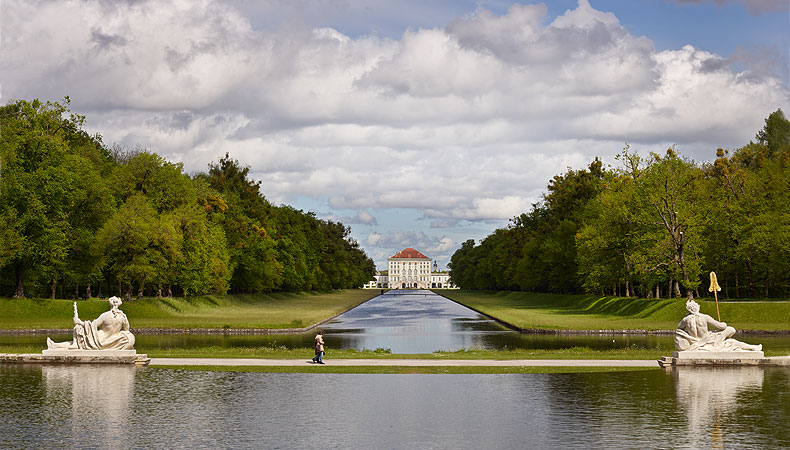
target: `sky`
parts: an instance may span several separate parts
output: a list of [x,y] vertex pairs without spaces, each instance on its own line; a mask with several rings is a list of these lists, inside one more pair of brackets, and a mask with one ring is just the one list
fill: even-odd
[[72,1],[0,0],[0,102],[35,98],[58,101],[69,95],[73,112],[87,116],[86,130],[100,133],[106,145],[148,149],[181,164],[189,174],[202,172],[227,153],[248,168],[269,201],[315,212],[319,218],[343,222],[379,269],[386,269],[386,259],[406,247],[416,248],[445,268],[455,250],[467,239],[479,241],[540,201],[549,179],[570,169],[584,169],[596,156],[609,166],[626,145],[644,156],[674,146],[683,155],[699,162],[713,160],[717,148],[735,149],[748,143],[776,108],[790,113],[790,0],[563,0],[540,2],[445,0],[180,0]]

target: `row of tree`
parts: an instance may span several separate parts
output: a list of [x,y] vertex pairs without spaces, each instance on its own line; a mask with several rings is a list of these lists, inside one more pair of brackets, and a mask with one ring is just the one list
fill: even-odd
[[514,218],[506,228],[496,230],[477,245],[469,239],[451,258],[450,272],[453,282],[462,288],[571,293],[587,292],[627,296],[659,297],[700,296],[700,286],[706,292],[709,285],[708,271],[716,271],[725,297],[790,297],[790,124],[780,109],[767,118],[755,141],[733,152],[717,149],[715,162],[700,164],[681,156],[672,147],[663,155],[653,154],[644,159],[626,148],[618,157],[619,167],[606,169],[597,157],[586,170],[571,170],[552,179],[542,200],[528,212]]
[[317,219],[313,213],[271,204],[262,194],[260,183],[249,179],[249,170],[227,155],[209,167],[207,172],[189,176],[180,164],[169,162],[157,154],[138,149],[106,148],[99,135],[90,135],[82,129],[85,117],[68,113],[69,98],[62,103],[18,100],[0,108],[0,296],[89,297],[93,295],[189,295],[206,293],[323,290],[359,287],[374,276],[375,264],[349,235],[350,229],[340,223]]

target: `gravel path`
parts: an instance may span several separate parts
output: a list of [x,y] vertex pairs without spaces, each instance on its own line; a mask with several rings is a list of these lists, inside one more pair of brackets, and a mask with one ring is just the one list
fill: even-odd
[[[569,367],[657,367],[659,363],[655,360],[512,360],[446,360],[400,359],[325,359],[326,365],[341,366],[483,366],[511,367],[516,366]],[[151,358],[150,365],[206,365],[229,366],[294,366],[313,365],[309,359],[255,359],[233,358]]]

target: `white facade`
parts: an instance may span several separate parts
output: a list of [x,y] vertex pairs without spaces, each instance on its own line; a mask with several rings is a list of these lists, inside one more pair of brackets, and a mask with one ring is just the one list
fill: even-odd
[[395,289],[428,289],[430,286],[431,259],[411,248],[407,248],[394,256],[388,259],[388,269],[390,288]]
[[374,289],[378,288],[401,289],[429,289],[433,288],[444,289],[448,288],[457,289],[449,280],[449,272],[437,272],[435,262],[431,268],[431,259],[412,248],[407,248],[388,259],[388,269],[386,273],[377,273],[374,280],[367,283],[364,288]]
[[378,272],[374,277],[374,279],[365,284],[362,288],[369,289],[382,289],[389,288],[388,276],[386,272]]
[[458,289],[455,285],[450,282],[450,277],[448,272],[431,272],[431,288],[444,289]]

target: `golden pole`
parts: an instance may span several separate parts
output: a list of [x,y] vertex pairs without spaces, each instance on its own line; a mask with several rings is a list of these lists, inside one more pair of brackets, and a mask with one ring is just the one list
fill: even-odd
[[710,271],[710,283],[709,292],[713,292],[715,297],[717,313],[718,321],[721,322],[718,303],[717,292],[721,290],[721,288],[717,282],[717,278],[715,272]]

